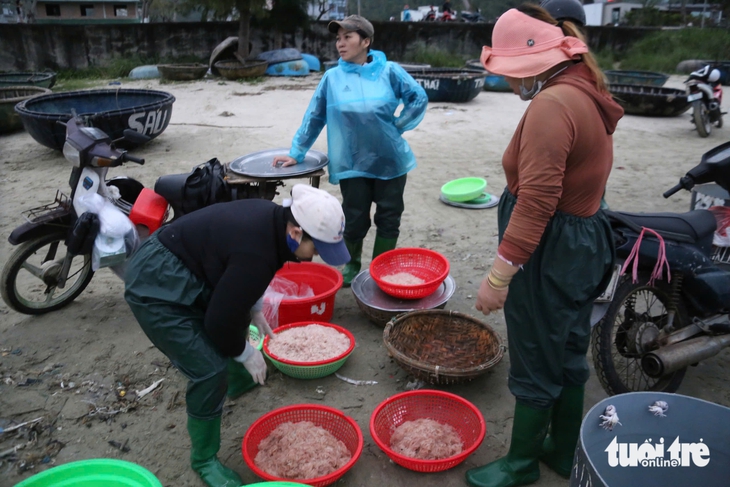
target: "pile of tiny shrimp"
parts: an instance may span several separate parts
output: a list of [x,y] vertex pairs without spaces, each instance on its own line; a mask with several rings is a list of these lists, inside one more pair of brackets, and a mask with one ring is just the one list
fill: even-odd
[[406,286],[410,286],[424,284],[425,280],[407,272],[397,272],[399,273],[390,274],[386,275],[381,278],[382,281],[392,284]]
[[318,362],[334,358],[346,352],[350,347],[351,343],[348,336],[332,328],[316,324],[294,327],[275,334],[274,338],[268,342],[268,350],[277,357],[287,360],[298,362]]
[[395,452],[408,457],[426,460],[437,460],[451,457],[462,452],[464,444],[453,426],[447,424],[443,424],[431,419],[418,419],[405,422],[395,429],[390,441],[390,446]]
[[257,467],[271,475],[282,478],[302,480],[316,478],[328,475],[343,467],[351,459],[351,454],[343,442],[339,440],[326,430],[309,421],[303,421],[295,423],[289,422],[280,424],[264,439],[259,443],[259,451],[254,460]]

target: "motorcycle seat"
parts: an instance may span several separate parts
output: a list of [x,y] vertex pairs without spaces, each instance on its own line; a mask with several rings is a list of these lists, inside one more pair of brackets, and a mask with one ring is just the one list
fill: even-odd
[[711,239],[717,224],[713,213],[705,210],[696,210],[685,213],[633,213],[608,211],[606,212],[610,220],[622,223],[638,231],[643,227],[649,228],[656,231],[663,237],[671,240],[701,243],[709,237]]

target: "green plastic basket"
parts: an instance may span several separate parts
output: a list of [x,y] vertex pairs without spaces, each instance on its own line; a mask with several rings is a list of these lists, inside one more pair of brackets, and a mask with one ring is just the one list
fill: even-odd
[[160,481],[148,470],[136,464],[126,461],[111,459],[92,459],[73,462],[55,467],[35,475],[19,483],[14,487],[162,487]]
[[476,177],[468,177],[450,181],[443,185],[440,192],[450,201],[461,202],[469,201],[482,196],[487,186],[487,182],[485,179]]
[[258,345],[256,346],[257,350],[261,351],[263,347],[263,340],[260,340],[260,338],[258,330],[253,324],[250,325],[249,338],[249,342],[254,340],[254,342],[258,341]]
[[273,332],[275,334],[290,328],[305,326],[312,324],[316,324],[333,328],[339,332],[345,334],[350,340],[351,345],[348,350],[341,355],[328,361],[318,362],[313,365],[307,365],[303,362],[297,362],[285,360],[275,356],[268,349],[268,335],[263,342],[263,350],[266,355],[278,370],[291,377],[301,379],[317,379],[331,374],[340,369],[354,349],[355,343],[354,336],[347,330],[339,326],[330,323],[320,322],[302,322],[298,323],[292,323],[278,328]]

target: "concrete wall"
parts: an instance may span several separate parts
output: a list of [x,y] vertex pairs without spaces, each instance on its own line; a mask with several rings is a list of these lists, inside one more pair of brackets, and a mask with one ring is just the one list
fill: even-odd
[[[149,58],[176,58],[193,56],[207,62],[212,50],[227,37],[237,35],[238,24],[234,22],[212,22],[207,23],[110,24],[100,25],[4,24],[0,31],[0,71],[10,71],[76,69],[106,65],[115,58],[137,55]],[[419,42],[453,52],[457,57],[478,58],[482,47],[491,43],[492,24],[449,24],[418,22],[374,22],[375,34],[373,48],[384,51],[390,60],[402,60],[407,48]],[[252,44],[254,53],[282,47],[294,47],[304,52],[315,54],[324,61],[337,59],[333,36],[327,31],[325,22],[313,23],[309,29],[283,35],[282,45],[276,45],[273,33],[253,27]],[[589,41],[593,49],[606,47],[620,51],[653,29],[596,27],[588,29]]]

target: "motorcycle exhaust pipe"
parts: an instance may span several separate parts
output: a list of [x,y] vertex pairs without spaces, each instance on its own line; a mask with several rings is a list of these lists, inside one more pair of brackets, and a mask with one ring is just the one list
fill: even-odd
[[647,354],[642,358],[641,363],[642,368],[646,374],[653,378],[659,378],[718,354],[721,350],[730,345],[730,335],[704,336],[681,342],[662,348]]

